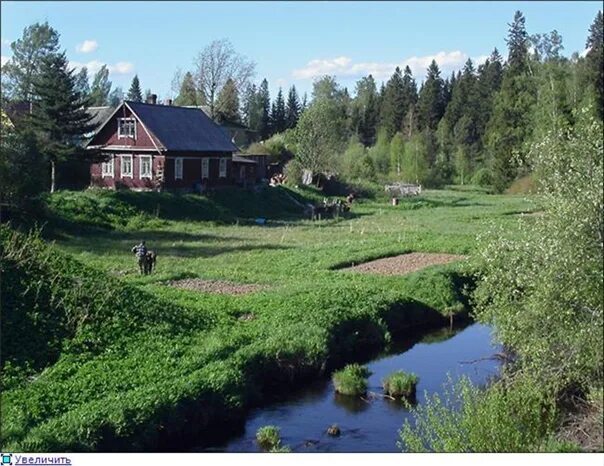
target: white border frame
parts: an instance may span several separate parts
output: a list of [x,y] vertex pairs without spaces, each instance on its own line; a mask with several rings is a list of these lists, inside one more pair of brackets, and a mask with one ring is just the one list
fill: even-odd
[[[210,169],[210,159],[208,158],[203,158],[202,156],[201,161],[201,179],[208,179],[209,181]],[[205,175],[204,177],[204,173],[205,171]],[[204,168],[205,165],[205,170]]]
[[[134,168],[134,162],[133,155],[131,154],[121,154],[119,155],[120,159],[120,177],[123,178],[133,178]],[[124,165],[124,158],[129,158],[130,160],[130,173],[125,175],[123,169]]]
[[[174,179],[177,180],[182,180],[184,177],[184,158],[180,157],[178,157],[174,159]],[[177,168],[178,167],[178,163],[180,163],[180,174]]]
[[[118,117],[117,120],[117,133],[118,139],[132,139],[137,140],[137,122],[136,118],[132,117]],[[134,136],[126,135],[121,134],[120,129],[120,121],[133,121],[134,123]]]
[[[138,157],[139,161],[139,179],[152,179],[153,175],[153,157],[150,155],[141,155]],[[148,175],[143,175],[143,173],[142,169],[143,163],[142,164],[143,159],[148,159],[150,164],[150,174]]]
[[[101,172],[102,178],[114,178],[115,170],[115,157],[114,155],[110,155],[108,161],[105,161],[101,162]],[[105,173],[104,166],[106,166],[107,163],[111,168],[110,173]]]

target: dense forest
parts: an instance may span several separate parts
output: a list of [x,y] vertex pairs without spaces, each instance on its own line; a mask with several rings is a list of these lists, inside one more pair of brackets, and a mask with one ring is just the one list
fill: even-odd
[[[533,184],[529,148],[549,131],[566,131],[576,123],[578,109],[591,104],[598,118],[602,118],[603,94],[603,18],[600,10],[588,30],[584,53],[565,56],[562,36],[557,31],[529,34],[522,12],[517,11],[509,25],[507,59],[495,48],[484,63],[476,64],[469,58],[462,69],[444,77],[436,61],[431,62],[423,82],[418,83],[409,68],[396,68],[388,81],[380,84],[370,74],[357,82],[353,93],[338,83],[335,76],[324,76],[314,82],[311,98],[300,97],[294,85],[285,93],[281,88],[271,102],[268,80],[252,83],[256,64],[236,53],[228,40],[215,41],[199,53],[192,71],[177,71],[172,84],[174,105],[204,105],[218,122],[240,123],[252,129],[258,142],[243,150],[249,153],[266,153],[282,159],[295,158],[286,168],[291,180],[298,182],[303,169],[326,174],[336,174],[349,182],[364,183],[391,181],[406,181],[436,187],[451,183],[490,186],[501,193],[518,179],[522,190],[530,189]],[[2,105],[17,101],[48,102],[47,109],[62,100],[71,102],[60,119],[70,121],[62,130],[55,128],[62,149],[34,150],[36,136],[56,116],[42,110],[33,118],[35,131],[25,131],[10,144],[29,149],[30,158],[40,157],[50,162],[84,156],[69,144],[90,129],[82,115],[76,116],[78,106],[116,105],[123,99],[142,101],[152,94],[150,88],[143,94],[138,75],[134,76],[127,94],[120,87],[113,88],[105,65],[90,80],[86,68],[71,70],[60,48],[58,32],[46,23],[26,27],[22,38],[12,43],[13,57],[3,68]],[[47,183],[35,182],[30,189],[43,189]],[[8,163],[3,169],[8,181],[11,177]],[[63,83],[61,95],[55,93],[59,81]],[[32,173],[31,179],[40,179],[40,173]],[[55,60],[54,70],[45,70]],[[58,69],[63,76],[53,76]]]

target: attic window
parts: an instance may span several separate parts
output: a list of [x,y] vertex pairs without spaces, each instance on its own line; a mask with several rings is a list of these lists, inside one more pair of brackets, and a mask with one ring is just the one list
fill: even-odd
[[118,138],[129,138],[136,139],[136,122],[134,118],[118,118]]

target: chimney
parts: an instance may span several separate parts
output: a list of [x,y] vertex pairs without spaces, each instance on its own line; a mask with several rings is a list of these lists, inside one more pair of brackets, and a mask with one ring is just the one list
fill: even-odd
[[166,105],[168,106],[172,106],[173,102],[172,99],[167,99],[166,101]]
[[153,104],[153,105],[157,104],[157,95],[155,94],[150,94],[147,100],[147,104]]

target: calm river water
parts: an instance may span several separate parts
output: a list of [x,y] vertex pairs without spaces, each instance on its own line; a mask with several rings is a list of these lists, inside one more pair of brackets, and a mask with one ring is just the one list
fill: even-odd
[[[255,452],[260,451],[255,441],[255,434],[258,428],[267,425],[277,425],[281,430],[282,444],[290,446],[294,452],[395,452],[399,450],[396,445],[399,430],[405,419],[411,419],[409,412],[398,402],[377,398],[366,401],[335,395],[331,381],[327,378],[290,394],[287,398],[250,412],[243,432],[224,443],[202,451]],[[466,374],[473,382],[480,384],[497,375],[501,363],[489,358],[502,349],[492,341],[490,328],[476,323],[467,326],[424,333],[410,340],[400,342],[389,354],[382,355],[366,364],[373,374],[368,378],[370,392],[382,393],[381,380],[390,373],[400,369],[417,374],[420,379],[417,389],[417,402],[422,403],[425,399],[424,391],[441,393],[449,375],[454,379]],[[341,436],[332,438],[326,434],[326,429],[335,422],[341,429]]]

